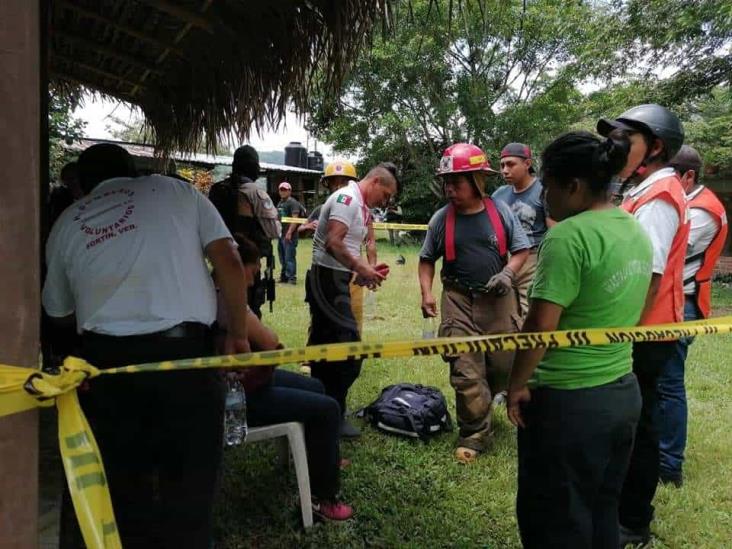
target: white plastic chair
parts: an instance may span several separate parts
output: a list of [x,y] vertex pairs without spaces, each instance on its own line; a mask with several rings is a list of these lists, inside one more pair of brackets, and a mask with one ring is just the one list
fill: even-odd
[[279,453],[285,464],[289,466],[289,453],[291,452],[294,464],[298,486],[302,517],[304,528],[310,528],[313,524],[312,508],[309,476],[303,424],[296,422],[276,424],[266,426],[249,428],[245,444],[271,439],[285,437],[279,443]]

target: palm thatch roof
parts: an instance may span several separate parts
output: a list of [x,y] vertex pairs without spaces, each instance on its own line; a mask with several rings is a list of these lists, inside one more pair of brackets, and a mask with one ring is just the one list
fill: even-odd
[[276,125],[284,116],[290,103],[301,113],[314,86],[336,94],[345,73],[369,35],[376,20],[386,9],[386,0],[51,0],[49,32],[49,75],[51,82],[62,87],[70,85],[83,87],[139,106],[152,130],[157,145],[164,150],[192,150],[203,140],[212,150],[221,134],[230,130],[241,139],[245,139],[251,130]]

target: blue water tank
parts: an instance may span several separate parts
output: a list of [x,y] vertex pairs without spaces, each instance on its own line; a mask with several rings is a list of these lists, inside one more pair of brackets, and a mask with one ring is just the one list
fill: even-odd
[[307,168],[308,164],[308,156],[306,147],[301,144],[303,143],[292,141],[285,148],[285,165],[298,167]]

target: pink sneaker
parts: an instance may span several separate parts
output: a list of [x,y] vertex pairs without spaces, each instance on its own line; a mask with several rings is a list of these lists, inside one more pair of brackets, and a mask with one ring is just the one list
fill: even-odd
[[340,522],[348,520],[353,517],[353,508],[348,504],[334,500],[331,501],[312,499],[312,506],[314,515],[322,520],[330,522]]

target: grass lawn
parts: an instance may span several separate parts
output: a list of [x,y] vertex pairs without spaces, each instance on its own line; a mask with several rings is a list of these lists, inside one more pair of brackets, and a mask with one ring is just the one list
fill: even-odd
[[[470,467],[457,465],[451,457],[456,434],[445,434],[427,444],[385,435],[365,426],[361,440],[342,443],[342,454],[354,462],[342,475],[342,497],[356,508],[355,519],[344,525],[317,524],[306,534],[301,526],[294,471],[286,473],[276,464],[274,444],[262,443],[227,451],[217,521],[217,538],[221,547],[516,547],[520,547],[514,511],[516,464],[515,434],[501,407],[496,416],[496,442],[492,452]],[[700,337],[691,348],[687,378],[690,412],[689,444],[683,489],[660,487],[656,496],[655,547],[732,547],[732,375],[728,358],[732,353],[732,335]],[[417,277],[417,247],[392,248],[379,241],[380,258],[392,266],[389,278],[377,295],[376,320],[365,320],[364,341],[380,341],[419,338],[422,328]],[[410,381],[440,387],[454,410],[454,396],[448,382],[447,365],[438,357],[365,361],[361,376],[351,390],[349,406],[353,411],[371,402],[387,384]],[[311,240],[302,240],[298,250],[298,285],[279,285],[274,314],[265,313],[264,322],[276,330],[287,346],[301,346],[305,342],[309,316],[304,298],[303,276],[310,263]],[[716,314],[732,314],[732,289],[715,288]],[[398,252],[408,258],[404,267],[394,263]]]

